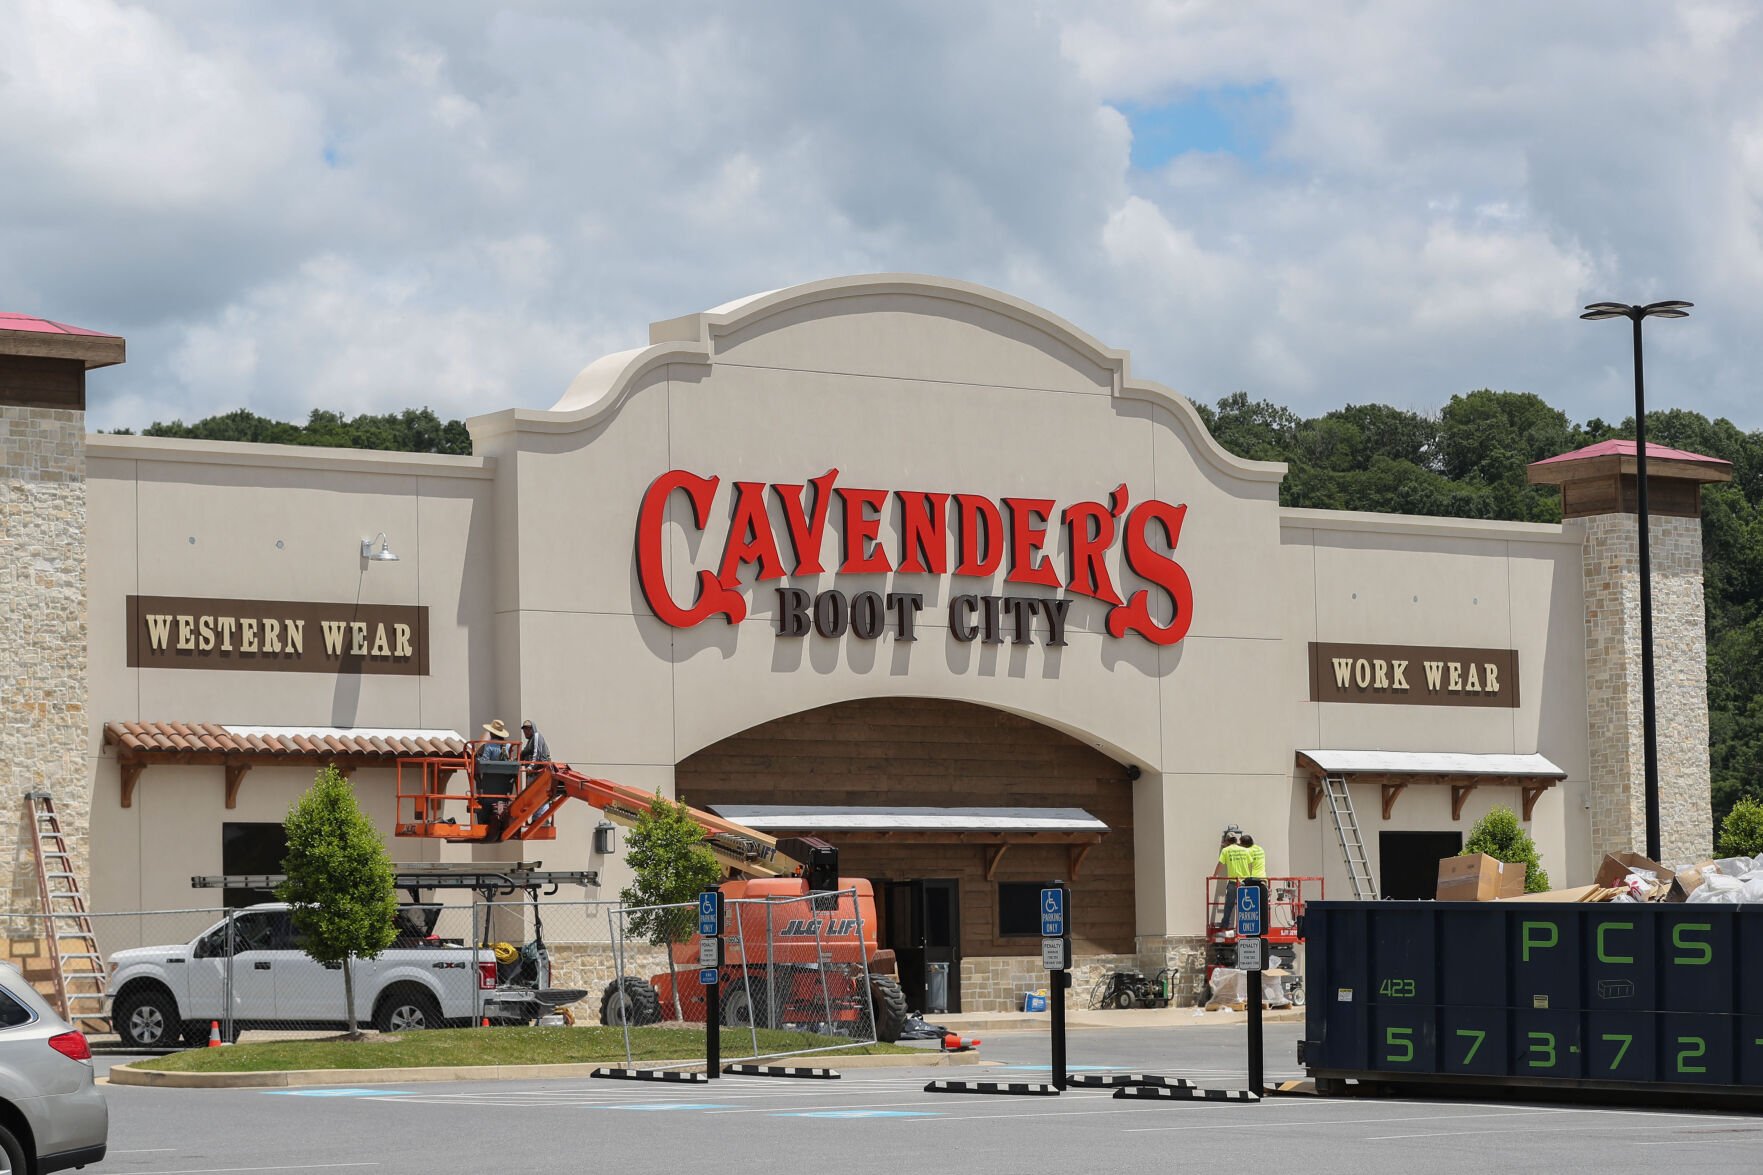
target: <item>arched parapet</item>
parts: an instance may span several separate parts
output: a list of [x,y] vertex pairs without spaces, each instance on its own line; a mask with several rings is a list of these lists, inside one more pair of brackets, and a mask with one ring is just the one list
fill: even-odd
[[[1215,472],[1241,481],[1277,484],[1286,471],[1283,463],[1251,461],[1232,455],[1214,440],[1192,403],[1171,389],[1133,376],[1128,351],[1111,347],[1054,313],[992,288],[948,278],[910,274],[872,274],[824,279],[746,297],[709,310],[652,324],[649,346],[610,354],[584,367],[550,410],[515,409],[473,419],[473,438],[480,442],[506,431],[571,432],[593,427],[617,412],[630,396],[670,365],[701,369],[721,362],[745,366],[772,364],[779,348],[792,351],[790,363],[830,375],[864,374],[977,385],[1013,385],[1106,394],[1119,402],[1137,402],[1160,409],[1194,454]],[[998,350],[949,345],[928,323],[990,334],[1001,340]],[[849,369],[850,357],[864,352],[885,369]],[[891,345],[864,347],[884,328],[896,332]],[[819,328],[819,337],[808,348],[801,345],[808,322]]]

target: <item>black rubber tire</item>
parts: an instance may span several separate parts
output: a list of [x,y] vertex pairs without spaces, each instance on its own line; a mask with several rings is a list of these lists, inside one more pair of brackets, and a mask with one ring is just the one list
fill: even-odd
[[122,1042],[126,1047],[154,1049],[177,1047],[182,1027],[175,1000],[169,992],[159,988],[145,988],[133,990],[117,1000],[113,1012],[113,1023]]
[[182,1042],[186,1048],[194,1049],[206,1047],[209,1041],[212,1024],[208,1021],[185,1021],[182,1026]]
[[0,1156],[6,1163],[6,1175],[25,1175],[33,1169],[27,1162],[22,1145],[8,1129],[0,1125]]
[[1135,1006],[1135,997],[1131,991],[1123,988],[1114,995],[1113,1006],[1120,1010],[1129,1010]]
[[1293,1006],[1301,1008],[1305,1006],[1307,997],[1302,982],[1299,981],[1287,988],[1287,997]]
[[1198,997],[1198,1004],[1203,1007],[1211,1003],[1214,995],[1214,991],[1211,984],[1208,982],[1203,984]]
[[623,976],[607,985],[603,993],[600,1011],[600,1024],[610,1026],[620,1026],[626,1022],[625,1016],[628,1011],[631,1026],[640,1026],[660,1023],[663,1017],[658,993],[649,982],[630,976]]
[[747,1028],[749,1023],[749,994],[753,1026],[762,1029],[771,1027],[767,985],[762,977],[751,975],[743,977],[738,975],[721,981],[726,993],[721,1002],[721,1025],[725,1028]]
[[395,988],[382,996],[374,1011],[372,1020],[374,1027],[383,1033],[436,1029],[444,1026],[439,1005],[431,994],[419,988]]
[[875,1018],[876,1040],[886,1043],[897,1042],[905,1030],[909,1015],[906,997],[896,978],[892,976],[870,976],[870,988]]

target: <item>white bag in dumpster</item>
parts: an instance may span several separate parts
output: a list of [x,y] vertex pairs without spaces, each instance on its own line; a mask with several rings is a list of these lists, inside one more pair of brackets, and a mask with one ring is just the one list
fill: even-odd
[[1704,884],[1688,895],[1687,903],[1737,904],[1763,903],[1763,870],[1752,869],[1739,878],[1728,876],[1723,872],[1709,876]]
[[1715,861],[1714,865],[1717,872],[1730,878],[1742,878],[1745,874],[1750,873],[1758,868],[1756,859],[1748,857],[1732,857]]

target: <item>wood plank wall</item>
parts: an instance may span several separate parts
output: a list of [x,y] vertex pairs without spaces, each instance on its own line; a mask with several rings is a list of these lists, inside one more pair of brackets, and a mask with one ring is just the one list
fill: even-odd
[[[1084,858],[1080,876],[1072,883],[1076,953],[1132,953],[1135,949],[1134,877],[1131,787],[1122,765],[1077,739],[1025,718],[974,704],[930,699],[872,699],[821,707],[763,724],[691,755],[676,767],[676,795],[697,807],[714,807],[721,803],[830,805],[1080,807],[1104,821],[1112,831]],[[1037,939],[997,935],[997,882],[1069,878],[1064,846],[1011,846],[991,882],[985,879],[985,848],[959,845],[841,844],[841,873],[875,881],[954,878],[960,882],[963,955],[969,956],[1038,955]]]

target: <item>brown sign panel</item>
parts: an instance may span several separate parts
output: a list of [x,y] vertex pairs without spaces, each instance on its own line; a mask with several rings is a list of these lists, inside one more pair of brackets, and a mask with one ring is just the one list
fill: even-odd
[[127,664],[131,667],[399,675],[428,675],[428,607],[390,605],[142,596],[127,596],[128,627]]
[[1449,647],[1319,643],[1309,643],[1310,699],[1321,702],[1515,708],[1519,705],[1518,651],[1512,650]]

